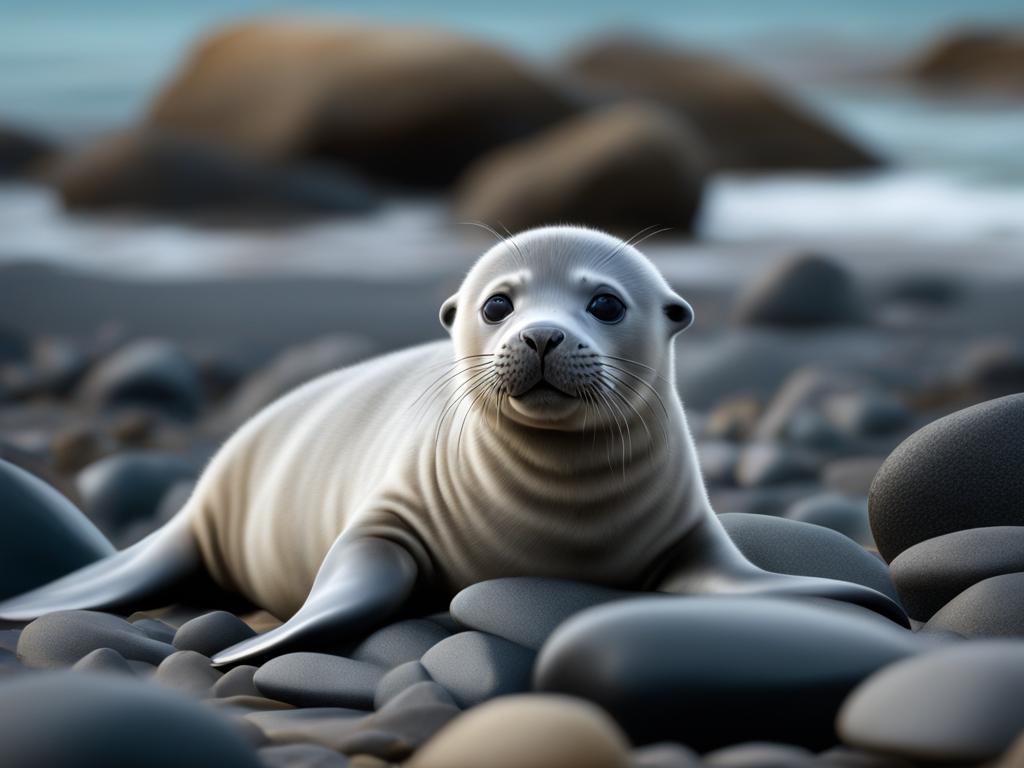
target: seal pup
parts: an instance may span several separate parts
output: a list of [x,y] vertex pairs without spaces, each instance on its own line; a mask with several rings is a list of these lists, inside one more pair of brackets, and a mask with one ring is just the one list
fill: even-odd
[[674,338],[693,322],[693,311],[634,245],[601,232],[571,226],[538,228],[500,241],[480,258],[439,312],[451,340],[416,346],[325,375],[284,396],[243,425],[214,456],[182,511],[162,529],[128,549],[0,605],[0,618],[24,620],[55,610],[122,607],[142,600],[205,568],[218,583],[286,620],[280,627],[226,649],[213,658],[216,665],[237,663],[318,639],[356,636],[388,620],[418,591],[448,597],[471,583],[504,576],[562,577],[629,589],[828,597],[860,604],[906,625],[905,612],[889,598],[860,584],[764,572],[747,561],[722,528],[709,503],[683,409],[674,384]]

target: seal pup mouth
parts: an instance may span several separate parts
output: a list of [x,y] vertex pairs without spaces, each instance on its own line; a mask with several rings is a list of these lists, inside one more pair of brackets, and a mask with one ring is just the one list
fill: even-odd
[[546,379],[542,378],[538,382],[523,392],[512,397],[521,400],[527,400],[537,402],[551,401],[552,402],[568,399],[576,399],[575,396],[564,391]]

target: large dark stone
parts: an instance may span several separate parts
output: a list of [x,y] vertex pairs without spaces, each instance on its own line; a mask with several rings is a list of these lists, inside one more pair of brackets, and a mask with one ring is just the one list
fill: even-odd
[[916,652],[920,646],[913,634],[861,612],[770,598],[715,597],[641,598],[591,609],[562,624],[541,651],[534,676],[535,688],[589,698],[613,714],[637,744],[672,739],[702,751],[742,741],[769,740],[820,748],[834,744],[833,719],[844,697],[862,680],[881,667]]
[[884,564],[874,555],[842,534],[822,526],[773,516],[741,513],[724,513],[718,517],[729,535],[746,557],[757,566],[765,570],[793,575],[822,577],[858,583],[876,590],[899,602],[899,596]]
[[843,706],[836,724],[844,742],[857,747],[907,758],[917,763],[974,764],[997,758],[1024,728],[1024,708],[1021,704],[1024,687],[1024,643],[1005,641],[977,641],[959,644],[897,663],[873,676],[856,689]]
[[970,407],[933,422],[910,436],[893,451],[876,474],[869,495],[869,509],[872,531],[880,553],[889,561],[915,544],[955,531],[989,526],[1024,525],[1024,420],[1024,394],[1016,394]]
[[98,529],[70,502],[49,485],[13,464],[0,460],[0,599],[17,595],[55,579],[101,558],[114,553],[114,548]]
[[918,543],[904,551],[890,563],[890,573],[910,616],[924,622],[944,605],[969,587],[993,576],[1024,571],[1024,526],[993,526],[952,532]]

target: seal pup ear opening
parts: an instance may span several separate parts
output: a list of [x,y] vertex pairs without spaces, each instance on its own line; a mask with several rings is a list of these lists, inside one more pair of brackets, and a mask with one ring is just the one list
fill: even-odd
[[442,325],[445,329],[450,331],[454,323],[456,315],[456,306],[458,294],[452,294],[441,306],[439,313],[439,318]]
[[663,312],[670,322],[670,334],[674,335],[687,329],[694,322],[694,312],[690,304],[676,294],[671,294],[663,305]]

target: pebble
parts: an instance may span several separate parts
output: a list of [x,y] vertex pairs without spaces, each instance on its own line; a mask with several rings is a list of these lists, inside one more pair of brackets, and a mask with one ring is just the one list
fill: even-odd
[[197,469],[190,461],[173,454],[138,452],[122,452],[89,465],[76,478],[76,485],[87,515],[104,531],[115,538],[133,523],[154,517],[162,497],[171,486],[180,480],[194,477]]
[[89,425],[79,425],[61,429],[51,438],[50,449],[56,471],[65,474],[75,473],[105,455],[110,453],[113,447],[107,437],[98,429]]
[[257,697],[261,695],[254,682],[254,676],[258,668],[251,665],[239,665],[224,673],[222,677],[215,682],[211,688],[210,695],[215,698],[225,698],[237,696],[250,696]]
[[260,764],[255,751],[238,727],[222,716],[170,690],[122,676],[63,671],[22,675],[0,684],[0,741],[3,745],[4,768],[38,768],[42,766],[81,768],[145,765],[150,768],[259,768]]
[[206,656],[212,656],[218,652],[254,636],[256,634],[251,628],[235,615],[226,611],[213,611],[185,622],[174,635],[173,644],[177,649],[195,651]]
[[148,618],[133,619],[129,616],[129,621],[137,628],[141,630],[149,637],[164,643],[173,644],[173,640],[177,630],[172,626],[158,619]]
[[213,686],[223,677],[222,673],[213,668],[209,658],[197,652],[185,650],[173,653],[163,660],[158,667],[154,676],[154,680],[164,685],[184,693],[199,697],[205,697],[209,695]]
[[885,565],[880,559],[840,533],[818,525],[777,517],[736,513],[719,514],[719,520],[733,541],[750,561],[764,570],[795,575],[823,577],[858,583],[876,590],[899,602],[899,596]]
[[990,577],[1012,572],[1024,572],[1024,526],[993,526],[957,531],[926,540],[908,548],[891,561],[890,571],[909,614],[916,619],[925,621],[944,605],[971,586]]
[[919,542],[956,531],[989,526],[1024,525],[1024,442],[1024,394],[1016,394],[972,406],[935,421],[911,435],[890,454],[874,479],[869,498],[871,524],[880,553],[889,561]]
[[110,614],[90,611],[61,611],[45,615],[27,624],[18,641],[18,656],[26,666],[41,668],[69,667],[97,648],[110,648],[121,654],[125,659],[142,661],[157,665],[174,652],[173,646],[150,638],[140,629],[126,621]]
[[829,420],[845,432],[860,436],[886,435],[903,430],[911,423],[912,415],[905,405],[893,396],[883,392],[869,390],[850,393],[835,394],[826,399],[823,405],[823,410]]
[[381,679],[376,689],[374,699],[374,708],[379,709],[401,692],[418,683],[432,680],[429,674],[419,661],[410,661],[396,667],[385,674]]
[[190,418],[197,415],[204,404],[201,381],[197,368],[175,343],[160,339],[140,339],[126,344],[102,360],[90,370],[78,388],[78,396],[87,403],[103,407],[130,405],[144,405],[181,417]]
[[464,714],[419,750],[407,764],[407,768],[478,768],[483,764],[493,768],[629,768],[628,742],[617,725],[602,711],[591,704],[567,697],[529,694],[502,698],[482,705]]
[[801,481],[818,477],[817,463],[810,457],[794,449],[775,442],[769,443],[749,443],[741,452],[736,469],[736,478],[739,485],[746,488]]
[[970,638],[999,637],[1013,637],[1024,638],[1024,572],[1005,574],[988,578],[971,586],[940,609],[929,619],[924,628],[928,631],[953,632],[960,636]]
[[676,598],[643,598],[594,608],[571,619],[558,629],[541,651],[534,676],[535,689],[589,698],[612,714],[638,744],[669,739],[703,751],[745,741],[778,741],[818,749],[834,744],[833,718],[846,694],[873,671],[917,652],[920,646],[912,633],[858,611],[835,610],[822,604],[770,598],[689,596]]
[[48,582],[115,552],[114,547],[92,523],[75,506],[48,484],[13,464],[0,459],[0,599],[15,596]]
[[660,742],[655,744],[648,745],[632,751],[630,764],[632,768],[699,768],[701,761],[699,755],[689,748],[677,743],[669,742]]
[[721,748],[703,755],[704,765],[719,768],[800,768],[812,766],[814,762],[814,755],[806,749],[792,745],[763,742],[749,742]]
[[417,660],[434,645],[453,634],[437,623],[428,619],[410,619],[391,624],[373,633],[357,646],[351,655],[354,659],[387,669],[391,669],[407,662]]
[[538,650],[557,627],[575,613],[596,605],[632,597],[642,594],[568,580],[533,577],[509,577],[480,582],[461,590],[451,602],[452,616],[464,626],[492,634],[533,650]]
[[917,768],[915,765],[901,758],[889,755],[852,749],[844,746],[837,746],[818,754],[817,767],[822,768]]
[[298,652],[275,657],[261,666],[254,677],[255,686],[265,696],[302,707],[337,707],[370,710],[373,706],[375,690],[384,673],[380,667],[348,658],[320,653]]
[[123,656],[113,649],[107,648],[98,648],[83,657],[73,665],[72,669],[85,672],[106,673],[133,676],[135,673]]
[[476,631],[466,631],[452,636],[431,648],[420,660],[430,677],[447,689],[460,707],[470,707],[495,697],[529,690],[535,652],[529,649],[496,636]]
[[260,748],[258,757],[265,768],[347,768],[350,764],[349,760],[335,751],[316,744],[288,744]]
[[821,526],[833,530],[846,536],[866,548],[874,549],[874,542],[870,528],[866,499],[856,499],[837,493],[821,493],[802,499],[785,511],[785,518]]
[[866,750],[890,754],[913,761],[951,763],[976,763],[996,758],[1008,748],[1024,728],[1024,708],[1021,704],[1024,687],[1024,642],[990,640],[960,643],[893,664],[868,679],[852,693],[840,711],[837,723],[840,735],[845,743]]

